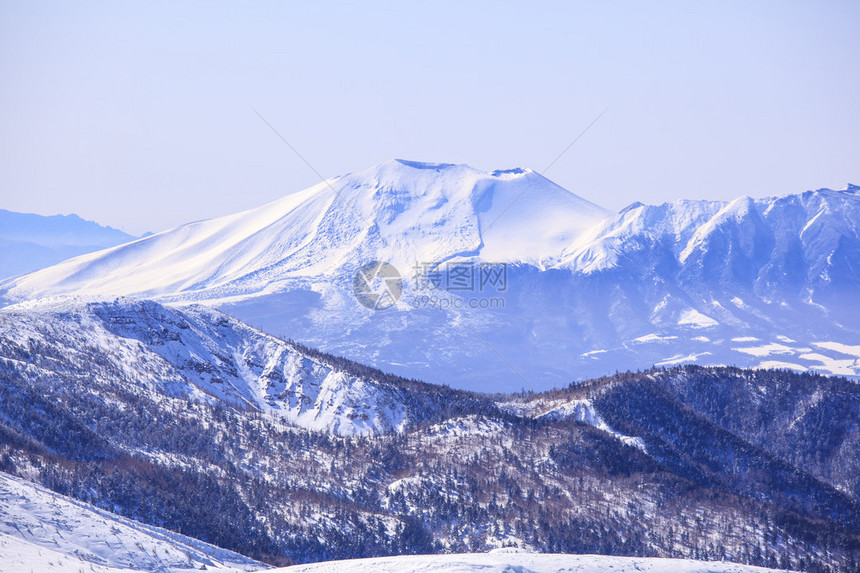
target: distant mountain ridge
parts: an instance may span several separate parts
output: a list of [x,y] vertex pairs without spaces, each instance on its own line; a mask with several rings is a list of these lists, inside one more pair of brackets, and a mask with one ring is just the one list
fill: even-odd
[[29,272],[53,265],[73,257],[131,241],[138,238],[116,229],[85,220],[74,214],[46,216],[28,213],[21,213],[0,209],[0,279]]
[[[466,166],[393,160],[363,171],[333,179],[258,208],[222,218],[192,223],[131,243],[84,256],[29,275],[0,282],[0,301],[13,302],[59,294],[121,295],[214,306],[261,329],[401,375],[478,390],[545,388],[622,369],[690,363],[791,368],[860,376],[860,310],[854,302],[860,295],[860,195],[856,186],[759,199],[744,197],[731,201],[681,201],[651,206],[635,204],[614,215],[525,168],[482,172]],[[376,260],[392,264],[405,281],[396,308],[373,313],[353,297],[353,275],[362,264]],[[419,268],[472,270],[483,263],[504,269],[505,285],[428,290]]]

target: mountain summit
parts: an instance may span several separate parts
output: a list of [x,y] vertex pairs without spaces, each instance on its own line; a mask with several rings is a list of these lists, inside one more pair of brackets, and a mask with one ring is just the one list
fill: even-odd
[[[168,302],[209,304],[263,330],[402,375],[479,390],[544,388],[613,371],[690,363],[790,368],[860,376],[860,267],[860,198],[855,187],[757,199],[744,196],[733,201],[680,201],[658,205],[634,204],[614,215],[525,168],[483,172],[464,165],[393,160],[368,169],[329,180],[260,207],[229,216],[189,224],[0,283],[0,299],[8,303],[55,295],[131,296]],[[389,264],[384,278],[375,274],[361,284],[399,282],[386,311],[367,309],[354,294],[356,272],[375,261]],[[496,282],[486,284],[478,273],[491,266]]]

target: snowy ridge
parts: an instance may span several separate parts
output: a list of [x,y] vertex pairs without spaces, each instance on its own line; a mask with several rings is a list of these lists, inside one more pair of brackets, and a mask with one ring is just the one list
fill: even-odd
[[626,436],[612,429],[600,415],[594,407],[591,401],[582,399],[565,402],[550,409],[534,417],[536,418],[557,419],[569,418],[576,421],[599,429],[612,435],[624,443],[646,452],[646,448],[644,443],[640,438],[636,437]]
[[[348,373],[307,354],[289,343],[263,333],[208,307],[167,307],[151,301],[58,298],[20,304],[0,310],[0,340],[24,348],[37,342],[63,348],[71,368],[80,368],[82,376],[97,376],[99,371],[88,366],[95,356],[122,369],[123,375],[136,384],[169,396],[185,396],[207,401],[219,400],[228,404],[261,411],[300,427],[343,435],[370,434],[403,429],[414,417],[403,405],[403,391],[390,384]],[[15,367],[28,376],[51,377],[53,372],[41,371],[31,364],[19,363]],[[115,372],[105,372],[106,377],[116,376]]]
[[87,571],[102,573],[141,571],[179,572],[204,569],[217,572],[256,571],[267,567],[262,563],[189,537],[128,519],[52,492],[42,487],[0,472],[0,572],[50,571],[64,572]]
[[538,399],[530,402],[512,401],[496,403],[500,409],[516,416],[538,420],[571,420],[606,432],[625,444],[634,447],[647,454],[647,450],[645,444],[641,438],[628,436],[614,430],[604,419],[589,399],[553,400]]
[[[855,192],[821,189],[800,194],[758,199],[742,197],[730,202],[684,200],[655,206],[635,204],[621,211],[617,216],[605,219],[580,237],[567,251],[561,266],[586,274],[630,265],[634,257],[642,257],[659,250],[681,267],[682,274],[703,270],[718,262],[716,255],[722,255],[721,263],[732,263],[733,257],[746,256],[752,271],[766,271],[773,266],[796,266],[801,268],[787,270],[791,276],[798,270],[806,270],[805,276],[795,278],[814,283],[826,274],[826,269],[836,266],[833,255],[846,248],[845,242],[860,239],[860,200]],[[793,260],[784,258],[788,249],[799,249],[800,259]],[[731,253],[733,246],[741,251]],[[835,269],[840,273],[849,269]]]
[[621,264],[625,255],[631,251],[645,248],[649,242],[665,237],[674,244],[687,244],[696,230],[709,221],[724,206],[722,202],[681,200],[677,202],[654,206],[637,203],[622,210],[618,215],[606,219],[588,231],[567,249],[561,265],[585,274],[612,268]]

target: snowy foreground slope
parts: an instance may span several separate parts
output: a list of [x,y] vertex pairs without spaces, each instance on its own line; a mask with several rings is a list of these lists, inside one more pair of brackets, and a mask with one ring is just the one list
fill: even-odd
[[204,569],[216,572],[256,571],[266,566],[240,555],[185,536],[130,520],[58,494],[39,486],[0,472],[0,572],[7,573],[77,572],[112,573],[139,571],[179,572]]
[[[860,194],[857,187],[757,199],[742,197],[732,202],[682,201],[653,206],[635,204],[614,215],[525,168],[485,173],[466,166],[395,160],[323,183],[258,208],[222,218],[191,223],[136,242],[89,254],[32,274],[0,283],[0,300],[9,303],[58,294],[124,295],[214,306],[259,328],[405,376],[477,390],[541,389],[613,371],[690,363],[788,368],[860,376],[860,268]],[[376,260],[392,264],[404,280],[396,307],[374,311],[360,305],[353,294],[355,272],[364,264]]]
[[768,573],[776,570],[730,563],[652,558],[638,558],[589,555],[538,554],[506,549],[501,549],[483,554],[465,554],[406,556],[338,561],[308,565],[303,565],[274,570],[270,573],[319,573],[326,572],[337,573],[344,572],[367,573],[409,573],[419,571],[429,573],[568,573],[602,573],[610,571],[616,573]]

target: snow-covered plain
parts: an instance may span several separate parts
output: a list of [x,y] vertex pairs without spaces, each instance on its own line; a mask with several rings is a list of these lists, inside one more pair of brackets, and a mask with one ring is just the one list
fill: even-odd
[[601,573],[609,572],[618,573],[763,573],[776,570],[724,562],[708,562],[676,559],[642,558],[589,555],[540,554],[507,549],[502,549],[483,554],[461,554],[404,556],[336,561],[315,564],[295,566],[274,570],[270,573],[320,573],[325,572],[338,573],[342,572],[369,573],[409,573],[419,571],[429,573]]
[[[408,377],[484,391],[542,389],[619,370],[686,363],[757,366],[778,364],[834,374],[860,375],[860,357],[845,350],[860,347],[860,276],[853,262],[860,251],[860,194],[857,187],[757,199],[742,197],[732,202],[680,201],[658,205],[635,204],[614,215],[525,168],[483,172],[466,166],[393,160],[360,172],[338,177],[257,208],[221,218],[195,222],[135,242],[72,259],[48,269],[0,283],[0,304],[60,294],[117,295],[214,306],[263,330]],[[353,296],[353,274],[362,264],[375,260],[393,263],[405,281],[397,307],[376,313],[361,306]],[[474,283],[468,289],[427,290],[426,271],[484,264],[505,267],[505,285]]]
[[134,521],[57,494],[42,487],[0,472],[0,572],[7,573],[77,572],[112,573],[139,571],[158,571],[166,573],[177,573],[203,569],[214,572],[257,571],[266,565],[240,555],[182,535]]

